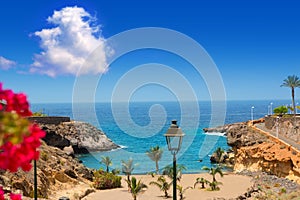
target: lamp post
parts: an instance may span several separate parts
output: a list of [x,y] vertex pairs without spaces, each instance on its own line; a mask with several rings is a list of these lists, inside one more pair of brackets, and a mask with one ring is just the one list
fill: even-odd
[[34,160],[34,200],[37,200],[37,195],[38,197],[37,192],[37,164],[35,158]]
[[254,121],[253,116],[254,108],[256,107],[252,106],[251,109],[251,123],[253,126],[253,119]]
[[169,128],[165,134],[166,140],[168,146],[168,150],[172,153],[173,157],[173,200],[176,200],[177,198],[177,191],[176,184],[177,179],[176,166],[176,155],[180,149],[181,148],[182,140],[184,134],[181,129],[181,128],[178,127],[177,122],[176,120],[172,120],[172,122]]
[[272,101],[270,104],[270,115],[274,114],[273,113],[272,107],[273,103]]
[[276,136],[278,139],[279,135],[279,118],[281,117],[277,116],[276,119]]
[[268,105],[268,115],[270,115],[270,105]]

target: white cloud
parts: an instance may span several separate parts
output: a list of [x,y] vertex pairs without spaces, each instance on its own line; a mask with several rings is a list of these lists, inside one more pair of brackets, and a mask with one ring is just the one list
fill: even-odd
[[7,70],[16,65],[16,62],[9,60],[1,56],[0,57],[0,69],[5,70]]
[[[48,29],[43,29],[34,33],[37,36],[41,38],[40,46],[43,50],[38,54],[34,55],[34,62],[31,66],[30,72],[45,74],[53,77],[62,74],[80,75],[85,74],[93,74],[104,73],[107,69],[107,64],[108,48],[105,44],[105,38],[100,35],[101,31],[101,27],[98,25],[94,25],[96,19],[82,8],[78,7],[66,7],[59,11],[54,11],[53,15],[46,20],[50,23],[54,25],[55,27]],[[93,57],[92,62],[85,63],[86,59],[97,47],[97,58]]]

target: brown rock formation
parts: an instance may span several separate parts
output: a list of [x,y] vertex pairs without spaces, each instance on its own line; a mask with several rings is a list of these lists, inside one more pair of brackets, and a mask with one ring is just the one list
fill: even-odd
[[[105,151],[115,149],[120,147],[113,143],[105,134],[105,133],[88,123],[82,122],[72,121],[70,122],[63,122],[57,125],[55,124],[39,124],[42,129],[46,131],[46,137],[42,139],[49,145],[57,147],[63,149],[66,147],[72,147],[75,154],[80,154],[87,153],[95,151]],[[67,150],[69,154],[71,150]]]
[[229,145],[233,148],[235,155],[235,161],[234,170],[237,171],[249,170],[250,171],[263,171],[275,175],[279,177],[285,177],[296,181],[300,184],[300,152],[295,150],[289,146],[282,143],[273,138],[269,138],[268,135],[262,133],[250,127],[244,123],[240,123],[230,127],[227,131],[227,140]]
[[[44,142],[40,148],[41,153],[40,158],[37,162],[38,186],[38,196],[42,198],[48,198],[55,193],[63,189],[72,188],[79,184],[90,185],[93,177],[92,171],[81,164],[78,160],[71,157],[61,150],[57,148],[48,146]],[[0,172],[0,185],[4,186],[8,191],[13,191],[20,190],[24,196],[31,197],[33,196],[33,169],[29,172],[25,172],[21,171],[21,170],[14,174],[3,171]],[[86,189],[90,189],[89,187]]]

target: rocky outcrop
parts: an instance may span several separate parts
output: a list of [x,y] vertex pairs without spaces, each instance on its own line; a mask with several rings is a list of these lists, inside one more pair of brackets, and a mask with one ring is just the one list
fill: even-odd
[[[49,198],[58,191],[60,190],[74,187],[79,184],[90,185],[93,178],[93,171],[87,168],[76,159],[69,156],[64,152],[58,148],[51,147],[43,143],[40,148],[40,158],[37,162],[37,166],[38,194],[39,198]],[[24,172],[20,170],[16,173],[9,173],[5,171],[0,171],[0,185],[4,186],[7,191],[14,191],[19,190],[26,197],[33,197],[33,184],[34,182],[33,169],[29,172]],[[92,190],[89,186],[87,189]]]
[[251,146],[256,144],[260,144],[267,141],[267,137],[266,136],[256,132],[252,130],[248,127],[247,123],[238,123],[231,125],[227,130],[227,142],[229,146],[231,146],[236,149],[239,148],[247,146]]
[[234,170],[237,171],[249,170],[250,171],[261,171],[281,177],[289,178],[300,183],[300,153],[289,146],[284,144],[277,140],[272,139],[265,134],[263,134],[245,123],[240,123],[230,127],[227,131],[227,141],[234,151],[235,159]]
[[105,133],[88,123],[82,122],[72,121],[70,122],[63,122],[57,125],[55,124],[39,124],[42,129],[46,131],[46,137],[42,139],[49,145],[57,147],[61,149],[68,147],[72,147],[74,154],[82,154],[91,152],[96,151],[106,151],[114,149],[119,148],[119,146],[113,143],[105,134]]

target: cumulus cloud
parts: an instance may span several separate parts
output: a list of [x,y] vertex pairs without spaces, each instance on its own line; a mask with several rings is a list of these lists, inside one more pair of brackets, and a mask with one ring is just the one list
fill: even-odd
[[1,56],[0,57],[0,69],[4,70],[8,70],[9,69],[16,65],[16,62],[9,60]]
[[[34,61],[29,72],[45,74],[53,77],[58,75],[65,74],[77,75],[88,74],[95,74],[104,73],[107,69],[107,57],[111,51],[105,44],[106,39],[101,34],[101,26],[95,25],[96,19],[83,9],[84,8],[74,6],[76,7],[66,7],[59,11],[54,11],[54,14],[47,19],[48,23],[54,25],[53,28],[43,29],[34,33],[34,34],[40,38],[40,46],[43,51],[38,54],[34,55]],[[97,49],[97,56],[87,62],[86,61],[88,56]]]

